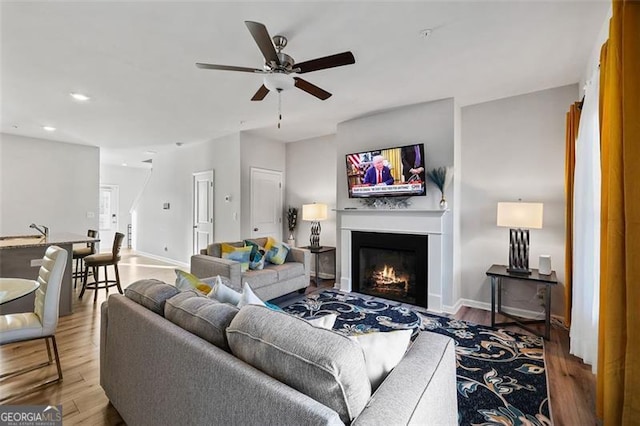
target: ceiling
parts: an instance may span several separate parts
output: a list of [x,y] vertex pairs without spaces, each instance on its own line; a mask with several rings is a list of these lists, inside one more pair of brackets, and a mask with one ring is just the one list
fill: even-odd
[[[610,1],[390,2],[155,2],[149,1],[127,2],[1,2],[1,132],[102,147],[103,161],[137,164],[151,155],[144,152],[175,149],[175,144],[201,142],[246,129],[268,138],[288,142],[334,133],[338,122],[394,107],[455,96],[462,106],[578,82],[609,10]],[[357,64],[305,74],[304,78],[334,94],[325,102],[296,89],[282,93],[283,128],[277,129],[277,97],[272,92],[261,102],[249,101],[262,82],[260,75],[196,69],[195,61],[261,68],[264,59],[244,24],[245,19],[265,23],[271,35],[284,34],[290,41],[284,51],[300,62],[348,50],[353,52]],[[91,101],[82,103],[70,98],[70,91],[91,95]],[[56,132],[45,132],[43,124],[57,127]],[[420,32],[432,28],[431,36],[424,38]]]

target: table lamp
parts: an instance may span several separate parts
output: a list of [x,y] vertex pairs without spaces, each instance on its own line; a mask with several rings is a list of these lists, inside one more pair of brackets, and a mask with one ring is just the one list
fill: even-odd
[[510,227],[509,260],[509,266],[507,271],[511,273],[530,275],[529,264],[529,246],[530,240],[529,233],[529,229],[541,229],[543,221],[543,203],[499,202],[497,206],[497,226],[506,227]]
[[302,208],[302,220],[312,222],[311,226],[310,245],[310,249],[320,249],[320,232],[321,230],[320,221],[327,219],[327,204],[313,203],[315,204],[305,204]]

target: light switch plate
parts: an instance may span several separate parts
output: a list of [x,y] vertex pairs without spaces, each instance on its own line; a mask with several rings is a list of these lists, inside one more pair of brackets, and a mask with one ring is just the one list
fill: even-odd
[[86,213],[86,217],[89,219],[91,219],[95,217],[95,213],[90,211]]

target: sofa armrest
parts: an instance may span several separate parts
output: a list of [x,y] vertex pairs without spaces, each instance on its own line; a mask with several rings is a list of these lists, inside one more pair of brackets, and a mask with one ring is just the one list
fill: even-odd
[[242,288],[241,277],[241,266],[239,262],[207,255],[193,255],[191,258],[191,273],[199,278],[206,278],[218,275],[227,277],[235,288]]
[[352,426],[381,424],[424,425],[458,425],[455,343],[451,338],[434,333],[422,331],[419,335],[403,359],[385,379],[372,396],[366,407],[354,421]]
[[105,386],[104,379],[105,379],[104,375],[106,371],[106,351],[107,339],[108,317],[108,302],[106,299],[101,305],[100,340],[100,345],[99,349],[100,357],[100,384],[103,388]]
[[286,262],[298,262],[303,264],[305,275],[305,282],[309,282],[310,278],[311,260],[311,252],[306,249],[291,247],[286,259]]

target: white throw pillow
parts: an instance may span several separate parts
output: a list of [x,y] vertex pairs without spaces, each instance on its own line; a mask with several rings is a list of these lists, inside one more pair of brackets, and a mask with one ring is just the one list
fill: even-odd
[[237,306],[240,301],[242,294],[228,287],[222,283],[221,277],[217,275],[216,282],[211,291],[206,296],[212,299],[215,299],[222,303],[228,303],[232,305]]
[[413,329],[384,332],[377,332],[348,336],[359,343],[363,350],[365,359],[366,369],[373,391],[377,388],[391,371],[402,359],[409,345]]
[[253,305],[265,306],[264,302],[254,294],[249,285],[245,282],[243,286],[243,291],[239,301],[237,304],[238,309],[250,304]]
[[333,327],[337,318],[337,314],[333,313],[321,317],[308,320],[307,321],[316,327],[318,327],[331,330]]

